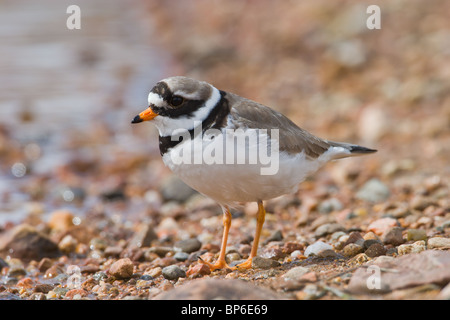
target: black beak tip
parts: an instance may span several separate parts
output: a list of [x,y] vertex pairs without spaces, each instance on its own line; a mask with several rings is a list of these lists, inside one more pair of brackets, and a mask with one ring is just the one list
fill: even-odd
[[132,124],[137,123],[143,122],[143,121],[139,115],[135,116],[131,122]]

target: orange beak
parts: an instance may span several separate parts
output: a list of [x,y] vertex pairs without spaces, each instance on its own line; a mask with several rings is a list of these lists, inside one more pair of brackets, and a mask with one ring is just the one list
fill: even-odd
[[131,123],[139,123],[144,121],[148,121],[153,119],[159,114],[154,113],[152,109],[149,107],[134,118]]

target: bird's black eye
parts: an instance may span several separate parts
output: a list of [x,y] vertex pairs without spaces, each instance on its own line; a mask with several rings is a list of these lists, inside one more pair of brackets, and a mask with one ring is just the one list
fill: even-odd
[[184,101],[184,99],[182,97],[178,96],[173,96],[170,102],[171,105],[175,107],[180,106]]

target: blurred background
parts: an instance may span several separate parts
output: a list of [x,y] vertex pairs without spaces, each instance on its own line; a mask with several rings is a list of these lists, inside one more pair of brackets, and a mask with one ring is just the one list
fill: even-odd
[[[0,8],[0,225],[4,228],[24,219],[31,223],[56,209],[69,208],[74,214],[82,216],[100,212],[123,217],[141,217],[171,198],[167,190],[177,190],[159,156],[156,129],[150,125],[131,126],[130,120],[146,107],[148,92],[159,79],[175,75],[183,75],[207,81],[219,88],[250,98],[282,112],[303,128],[323,138],[355,143],[380,150],[375,155],[337,163],[312,181],[332,180],[334,184],[343,187],[350,181],[358,186],[368,178],[377,177],[395,194],[397,190],[412,189],[430,177],[444,184],[450,173],[450,2],[445,0],[334,1],[204,0],[180,1],[169,0],[86,1],[24,1],[1,0]],[[366,27],[367,7],[376,3],[381,9],[381,30],[370,30]],[[65,11],[73,3],[81,8],[81,30],[69,30],[65,24],[70,15]],[[174,197],[188,190],[181,189]]]

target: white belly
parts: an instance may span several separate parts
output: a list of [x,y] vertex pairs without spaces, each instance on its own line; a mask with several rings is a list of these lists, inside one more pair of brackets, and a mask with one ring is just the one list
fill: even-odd
[[[314,172],[324,163],[329,160],[328,157],[320,158],[313,161],[306,158],[304,153],[293,155],[283,152],[278,153],[277,161],[273,158],[271,163],[264,162],[260,159],[255,163],[249,163],[254,159],[251,155],[261,144],[237,144],[234,151],[235,155],[234,161],[226,158],[226,154],[222,157],[217,156],[217,152],[212,153],[211,150],[220,150],[228,140],[223,134],[212,140],[198,138],[181,143],[164,154],[163,161],[179,178],[194,189],[222,204],[232,204],[236,202],[249,202],[270,199],[284,194],[296,192],[299,184],[309,175]],[[238,163],[237,157],[242,154],[247,155],[239,160],[244,163]],[[186,156],[186,150],[191,150],[190,157]],[[268,174],[261,174],[263,167]],[[211,163],[213,157],[218,163]],[[222,150],[229,150],[227,147]]]

